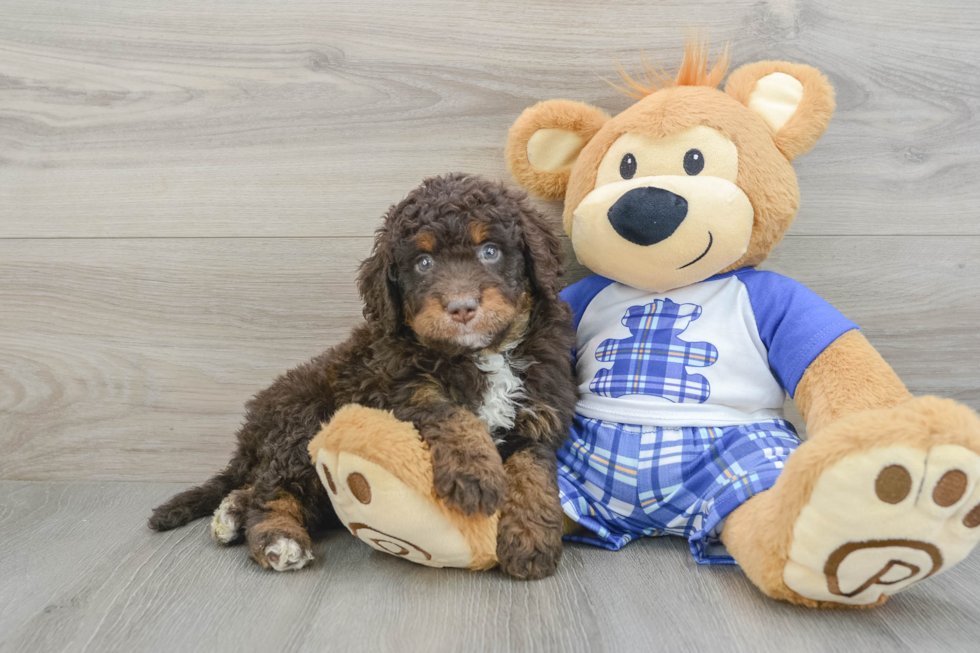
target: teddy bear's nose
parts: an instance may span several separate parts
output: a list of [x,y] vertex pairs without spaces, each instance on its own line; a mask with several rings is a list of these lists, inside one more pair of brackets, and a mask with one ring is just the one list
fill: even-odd
[[667,190],[654,187],[643,187],[630,190],[620,197],[608,211],[608,219],[617,233],[629,242],[643,246],[655,244],[670,237],[687,216],[688,204],[683,197]]

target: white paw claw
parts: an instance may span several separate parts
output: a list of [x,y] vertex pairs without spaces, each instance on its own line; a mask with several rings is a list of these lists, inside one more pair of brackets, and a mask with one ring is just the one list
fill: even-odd
[[265,549],[264,553],[271,567],[277,571],[299,570],[313,559],[312,551],[303,549],[296,541],[288,538],[281,538]]

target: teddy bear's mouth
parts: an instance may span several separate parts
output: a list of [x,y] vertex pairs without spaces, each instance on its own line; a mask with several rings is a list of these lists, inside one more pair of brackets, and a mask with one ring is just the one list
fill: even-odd
[[709,242],[706,248],[703,253],[693,260],[677,269],[680,270],[688,267],[696,263],[705,257],[711,248],[713,244],[713,236],[711,232],[708,232],[709,238]]

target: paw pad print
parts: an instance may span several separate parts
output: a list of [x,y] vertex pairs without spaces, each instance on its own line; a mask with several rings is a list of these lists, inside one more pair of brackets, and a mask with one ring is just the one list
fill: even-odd
[[813,599],[866,605],[947,569],[966,556],[980,538],[980,456],[960,446],[943,444],[925,451],[899,446],[875,449],[847,457],[823,473],[793,530],[797,540],[790,552],[785,578],[790,589]]
[[694,304],[679,304],[667,299],[658,299],[646,305],[629,307],[621,323],[631,331],[631,337],[622,339],[607,339],[600,344],[595,353],[596,359],[601,362],[613,362],[612,368],[599,370],[590,384],[590,390],[597,395],[618,397],[629,394],[642,394],[662,397],[676,403],[703,403],[710,397],[710,384],[703,375],[687,373],[687,367],[708,367],[718,360],[718,351],[712,343],[683,341],[679,337],[702,312],[701,306]]

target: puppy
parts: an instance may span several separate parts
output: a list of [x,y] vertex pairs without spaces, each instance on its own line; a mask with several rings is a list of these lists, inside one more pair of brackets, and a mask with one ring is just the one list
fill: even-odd
[[453,174],[429,179],[389,210],[376,235],[372,254],[361,266],[358,282],[366,322],[356,327],[348,340],[284,374],[246,404],[246,419],[238,434],[238,447],[227,468],[200,486],[184,492],[154,510],[148,526],[165,531],[216,511],[211,535],[227,544],[244,534],[252,558],[262,566],[282,570],[302,568],[312,557],[309,531],[338,523],[306,450],[310,440],[341,406],[351,403],[392,411],[397,418],[413,423],[431,450],[436,493],[466,514],[501,512],[496,550],[503,572],[520,579],[540,578],[553,574],[561,554],[562,512],[558,496],[555,452],[568,431],[577,397],[569,353],[575,342],[570,310],[558,295],[563,279],[560,239],[521,194],[474,176]]

